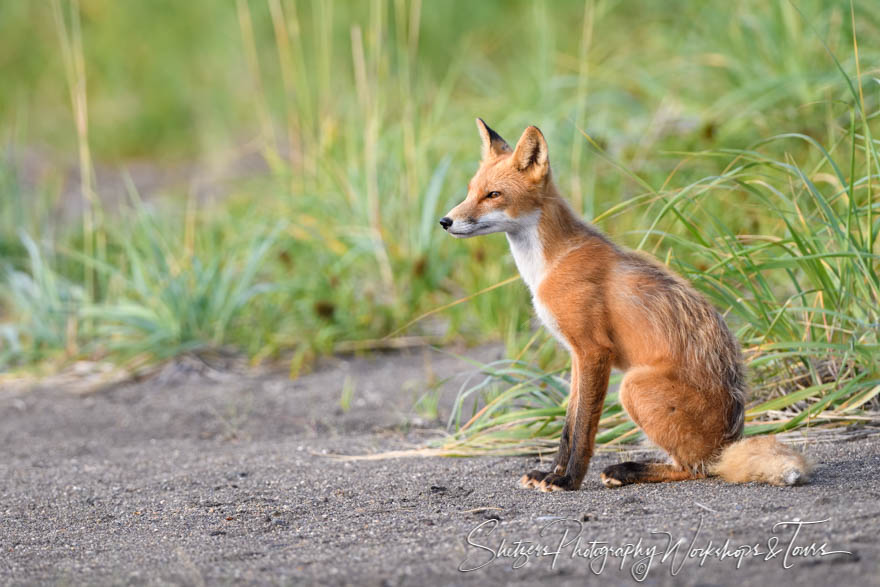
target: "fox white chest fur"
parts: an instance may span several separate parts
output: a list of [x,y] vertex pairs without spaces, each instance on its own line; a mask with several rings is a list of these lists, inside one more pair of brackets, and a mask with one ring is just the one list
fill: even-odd
[[570,351],[570,345],[561,332],[555,317],[537,295],[538,287],[546,275],[547,268],[542,245],[538,231],[538,222],[540,218],[540,212],[536,211],[519,220],[519,227],[516,231],[506,233],[518,271],[529,288],[532,295],[532,301],[537,315],[546,328]]

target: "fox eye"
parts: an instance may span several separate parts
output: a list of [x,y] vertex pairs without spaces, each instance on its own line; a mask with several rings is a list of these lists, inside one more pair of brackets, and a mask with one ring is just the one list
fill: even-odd
[[499,196],[500,196],[500,192],[496,191],[489,191],[484,197],[488,199],[495,198]]

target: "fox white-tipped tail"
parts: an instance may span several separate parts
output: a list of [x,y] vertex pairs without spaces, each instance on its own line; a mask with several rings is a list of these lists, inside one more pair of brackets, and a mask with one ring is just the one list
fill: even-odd
[[801,453],[781,443],[773,436],[742,439],[727,446],[710,468],[710,474],[719,476],[727,482],[740,483],[755,481],[780,486],[787,486],[803,484],[809,481],[812,465]]

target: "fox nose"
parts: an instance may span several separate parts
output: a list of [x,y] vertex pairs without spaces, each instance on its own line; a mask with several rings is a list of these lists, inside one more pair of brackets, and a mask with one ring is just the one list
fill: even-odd
[[444,230],[448,230],[449,227],[453,224],[453,220],[448,217],[444,217],[440,219],[439,223]]

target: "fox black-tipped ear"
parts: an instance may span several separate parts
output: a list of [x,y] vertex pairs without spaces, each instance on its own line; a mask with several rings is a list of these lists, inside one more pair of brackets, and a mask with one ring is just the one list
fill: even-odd
[[533,172],[541,176],[546,175],[549,170],[548,148],[543,135],[537,127],[533,126],[529,126],[524,132],[517,144],[514,150],[513,159],[514,163],[519,170]]
[[510,147],[505,140],[486,124],[481,118],[477,118],[476,122],[482,141],[482,159],[485,160],[491,156],[495,156],[512,151]]

